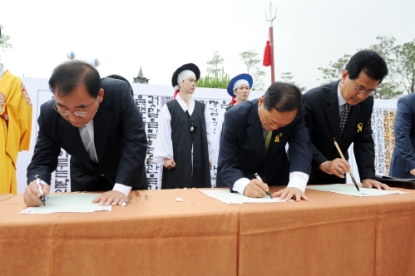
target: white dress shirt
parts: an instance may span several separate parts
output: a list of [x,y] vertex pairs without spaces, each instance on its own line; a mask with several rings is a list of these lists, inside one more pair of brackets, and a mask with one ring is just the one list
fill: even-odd
[[340,83],[339,81],[338,90],[337,88],[337,93],[339,108],[339,116],[340,116],[344,109],[344,105],[347,103],[343,96],[341,95],[340,88]]
[[[96,163],[98,163],[98,159],[95,147],[94,140],[94,127],[93,120],[91,120],[86,126],[78,128],[79,130],[80,135],[88,156],[90,160]],[[112,189],[120,192],[127,196],[128,196],[132,188],[131,186],[128,186],[120,183],[116,183]]]

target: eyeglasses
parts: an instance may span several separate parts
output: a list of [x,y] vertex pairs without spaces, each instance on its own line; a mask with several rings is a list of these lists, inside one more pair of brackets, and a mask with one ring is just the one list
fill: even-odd
[[98,96],[91,105],[91,108],[87,111],[77,111],[71,112],[67,110],[58,110],[56,103],[55,101],[55,108],[56,112],[57,112],[63,116],[68,116],[72,113],[76,116],[80,117],[84,117],[89,113],[92,108],[92,107],[98,98]]
[[368,89],[358,88],[357,86],[353,80],[351,80],[354,86],[354,89],[360,93],[358,94],[364,94],[370,96],[368,95],[376,94],[376,89],[372,89],[366,90]]

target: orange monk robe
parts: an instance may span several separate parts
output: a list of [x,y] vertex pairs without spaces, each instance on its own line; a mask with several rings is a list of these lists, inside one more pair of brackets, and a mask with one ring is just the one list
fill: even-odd
[[6,70],[0,80],[0,194],[9,193],[17,194],[16,168],[18,152],[24,150],[29,150],[31,133],[32,117],[32,106],[30,98],[21,80],[7,71]]

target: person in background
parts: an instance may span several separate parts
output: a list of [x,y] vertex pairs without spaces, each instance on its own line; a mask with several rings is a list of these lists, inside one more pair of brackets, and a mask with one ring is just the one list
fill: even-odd
[[397,109],[394,124],[395,145],[393,151],[389,175],[393,177],[402,178],[415,178],[415,130],[414,126],[415,122],[414,118],[415,114],[415,94],[411,94],[399,99],[397,105]]
[[28,150],[30,146],[32,119],[32,104],[28,93],[20,78],[10,73],[2,63],[0,63],[0,194],[6,194],[11,193],[17,195],[16,165],[19,151]]
[[218,122],[215,135],[214,141],[214,145],[213,164],[217,164],[220,146],[220,141],[225,113],[234,106],[248,100],[251,89],[253,85],[253,79],[251,75],[244,73],[238,75],[231,79],[227,87],[227,91],[229,95],[230,95],[232,99],[229,106],[224,109],[222,109],[218,117]]
[[196,87],[197,80],[200,78],[200,69],[194,64],[190,63],[181,66],[173,73],[172,80],[172,84],[176,89],[173,100],[166,103],[160,111],[157,136],[154,147],[154,153],[153,160],[157,163],[163,166],[162,179],[162,189],[181,188],[189,188],[193,187],[202,188],[211,188],[211,183],[210,170],[211,158],[213,151],[213,123],[209,112],[203,103],[196,101],[193,97]]

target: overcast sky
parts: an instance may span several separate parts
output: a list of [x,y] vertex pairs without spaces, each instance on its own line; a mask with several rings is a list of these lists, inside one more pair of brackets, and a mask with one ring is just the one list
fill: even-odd
[[[3,33],[10,35],[13,48],[0,53],[2,63],[14,74],[19,76],[48,78],[55,66],[66,60],[66,52],[73,51],[82,59],[98,59],[102,62],[98,68],[102,76],[119,73],[131,81],[136,77],[141,65],[145,77],[149,78],[151,84],[170,85],[172,72],[183,63],[193,62],[201,68],[202,75],[206,75],[206,62],[216,49],[225,58],[224,69],[232,76],[247,71],[238,54],[254,48],[262,58],[268,35],[269,24],[266,20],[265,13],[269,7],[270,0],[194,0],[119,0],[115,1],[65,0],[0,0],[0,24],[4,27]],[[321,66],[325,67],[345,54],[353,54],[357,50],[376,43],[376,36],[394,36],[399,44],[411,41],[415,38],[415,0],[351,0],[347,1],[329,0],[278,0],[273,2],[274,9],[278,6],[277,17],[273,23],[274,29],[276,80],[280,79],[281,72],[291,71],[295,82],[310,89],[321,84],[317,79],[322,77],[317,68]],[[270,85],[270,67],[263,68],[268,73],[264,79],[266,86]]]

